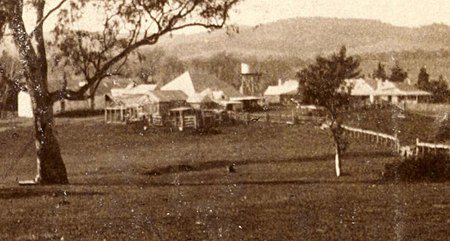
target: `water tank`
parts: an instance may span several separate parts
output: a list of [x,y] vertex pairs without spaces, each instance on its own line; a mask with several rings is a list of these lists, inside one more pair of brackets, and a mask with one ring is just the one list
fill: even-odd
[[246,63],[242,63],[241,66],[241,74],[250,74],[251,72],[250,66],[247,64]]

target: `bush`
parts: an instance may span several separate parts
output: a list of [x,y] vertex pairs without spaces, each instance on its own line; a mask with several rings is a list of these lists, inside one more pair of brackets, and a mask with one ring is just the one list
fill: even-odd
[[405,181],[411,182],[418,181],[450,181],[450,155],[433,155],[417,158],[406,159],[402,161],[389,164],[385,164],[385,172],[383,175],[384,179],[388,180]]
[[450,121],[448,120],[447,120],[442,123],[441,124],[438,131],[436,135],[436,140],[439,141],[446,141],[450,140]]

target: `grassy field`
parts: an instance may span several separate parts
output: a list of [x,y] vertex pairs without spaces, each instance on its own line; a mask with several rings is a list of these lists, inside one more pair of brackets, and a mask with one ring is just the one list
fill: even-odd
[[[161,129],[150,129],[143,133],[139,125],[105,125],[96,117],[86,120],[57,119],[57,130],[71,185],[24,187],[16,185],[16,179],[32,179],[35,169],[31,127],[24,127],[0,132],[0,240],[385,240],[450,240],[450,201],[448,197],[450,190],[448,183],[390,183],[381,181],[384,164],[397,160],[386,149],[353,142],[344,158],[343,165],[344,177],[334,177],[333,146],[329,133],[307,124],[295,126],[254,124],[247,126],[221,127],[217,133],[177,132]],[[235,164],[236,173],[228,173],[228,166]]]

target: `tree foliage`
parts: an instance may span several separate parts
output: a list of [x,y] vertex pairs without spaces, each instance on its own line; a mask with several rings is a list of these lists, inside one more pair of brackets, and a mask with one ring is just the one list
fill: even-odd
[[337,114],[339,108],[347,104],[348,104],[349,92],[345,90],[345,79],[349,79],[354,78],[360,75],[359,67],[360,63],[359,59],[351,56],[347,56],[345,47],[342,47],[338,54],[333,54],[328,58],[320,56],[316,58],[316,62],[310,65],[299,72],[297,76],[302,84],[302,95],[307,103],[325,107],[333,117]]
[[442,75],[440,75],[438,80],[432,80],[428,85],[426,90],[430,91],[433,95],[433,101],[438,103],[449,102],[450,100],[450,91],[448,88],[448,84],[446,80],[444,79]]
[[428,88],[429,82],[429,74],[428,74],[425,66],[423,66],[420,70],[419,74],[418,75],[418,79],[417,84],[418,88],[426,90]]
[[[58,24],[53,31],[55,35],[55,45],[60,49],[60,54],[56,60],[62,64],[69,64],[75,67],[76,71],[84,76],[88,84],[76,91],[63,91],[61,95],[68,99],[82,99],[87,97],[83,94],[90,88],[96,89],[102,79],[110,75],[119,74],[131,54],[139,55],[135,50],[142,46],[155,44],[162,36],[170,34],[174,31],[189,27],[204,27],[208,29],[220,28],[224,25],[230,10],[239,0],[201,0],[197,1],[181,0],[165,0],[161,1],[147,0],[111,0],[102,2],[85,0],[80,2],[71,2],[71,11],[60,11]],[[99,12],[104,12],[105,16],[101,32],[92,32],[71,28],[72,24],[85,16],[83,10],[87,7],[96,7]],[[147,69],[145,72],[153,70]],[[136,57],[142,58],[142,55]]]
[[408,72],[401,67],[400,66],[398,62],[391,68],[391,75],[389,79],[393,82],[403,82],[407,77],[408,79]]
[[348,104],[349,100],[350,92],[346,85],[345,80],[357,77],[360,73],[359,67],[360,63],[359,59],[351,56],[347,56],[346,49],[344,45],[339,52],[332,55],[328,58],[320,56],[316,58],[316,62],[303,69],[298,75],[301,85],[302,98],[309,103],[324,107],[328,111],[330,122],[330,129],[332,133],[336,149],[336,174],[340,177],[340,154],[345,148],[346,143],[342,135],[342,130],[338,118],[340,108]]
[[380,79],[384,81],[384,80],[388,79],[387,72],[386,74],[385,66],[380,62],[378,62],[378,66],[377,67],[373,72],[373,78],[378,79]]
[[[35,182],[45,184],[63,184],[68,183],[67,173],[61,154],[59,145],[53,130],[53,103],[60,99],[78,100],[88,98],[94,94],[102,79],[110,75],[117,74],[127,61],[129,55],[136,52],[140,47],[157,43],[162,36],[170,34],[174,31],[189,27],[204,27],[208,29],[220,28],[224,26],[230,10],[240,0],[106,0],[102,1],[94,0],[67,0],[51,1],[57,5],[50,5],[44,0],[1,0],[0,5],[0,39],[7,25],[11,31],[20,58],[33,107],[38,170]],[[74,66],[75,70],[83,75],[87,84],[77,89],[69,89],[67,84],[63,84],[62,88],[55,91],[50,91],[48,81],[48,59],[54,60],[57,64]],[[101,26],[101,31],[91,32],[73,27],[81,19],[94,19],[87,15],[87,9],[97,8],[99,18],[103,18],[102,23],[92,22]],[[58,19],[57,23],[53,31],[54,35],[53,39],[48,39],[44,31],[44,24],[50,15],[56,15]],[[36,17],[35,25],[30,31],[25,25],[24,15],[34,13]],[[52,58],[48,58],[47,47],[49,42],[59,48],[59,54],[53,54]]]
[[23,74],[21,70],[20,63],[17,59],[11,56],[6,52],[4,51],[0,57],[0,111],[5,110],[15,110],[17,107],[17,101],[15,97],[17,97],[17,93],[22,89],[24,89],[24,83],[22,82]]
[[437,103],[441,103],[450,101],[450,92],[448,88],[448,84],[446,80],[444,79],[442,75],[439,76],[439,80],[429,80],[429,75],[427,72],[425,67],[422,67],[418,76],[418,80],[417,87],[421,89],[432,93],[433,99],[433,101]]

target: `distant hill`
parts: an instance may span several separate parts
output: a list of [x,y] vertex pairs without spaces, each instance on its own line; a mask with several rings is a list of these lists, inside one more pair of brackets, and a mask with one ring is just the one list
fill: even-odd
[[253,27],[243,26],[239,27],[239,33],[230,35],[224,30],[215,31],[211,33],[204,33],[189,35],[175,35],[171,37],[162,38],[158,45],[170,53],[184,59],[199,57],[207,57],[219,52],[225,52],[232,53],[238,56],[255,56],[259,58],[293,56],[307,59],[320,54],[325,54],[338,50],[341,45],[346,45],[351,54],[374,53],[420,49],[427,51],[435,50],[444,48],[448,49],[450,45],[450,26],[442,24],[435,24],[416,28],[400,27],[374,20],[325,18],[293,18]]

